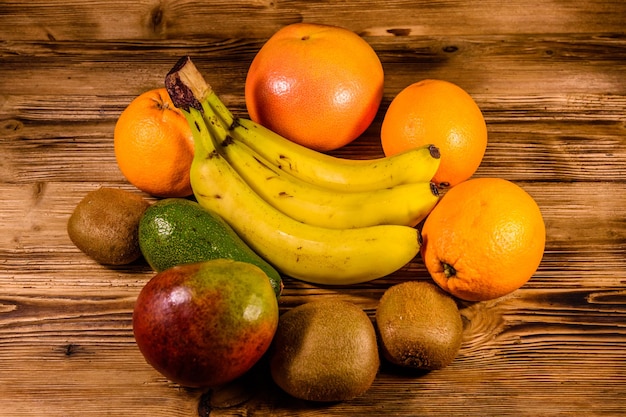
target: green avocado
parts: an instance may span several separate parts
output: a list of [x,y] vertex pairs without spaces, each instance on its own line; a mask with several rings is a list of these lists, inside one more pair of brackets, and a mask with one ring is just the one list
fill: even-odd
[[283,285],[280,273],[251,249],[219,215],[203,207],[195,201],[179,198],[168,198],[155,202],[144,213],[139,222],[139,246],[142,254],[148,263],[155,271],[160,272],[174,266],[215,259],[230,259],[256,265],[266,273],[277,296],[281,293]]

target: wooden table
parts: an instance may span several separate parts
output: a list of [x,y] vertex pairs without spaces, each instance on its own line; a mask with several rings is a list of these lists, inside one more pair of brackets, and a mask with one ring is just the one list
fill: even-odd
[[[266,0],[57,2],[37,0],[21,2],[1,0],[0,5],[0,225],[0,416],[292,416],[296,415],[503,416],[621,415],[626,409],[626,4],[623,0],[521,1],[291,1]],[[444,370],[423,374],[400,373],[385,366],[366,395],[345,403],[315,405],[292,399],[275,387],[262,367],[241,384],[212,392],[184,389],[167,381],[143,361],[132,336],[131,313],[137,294],[153,273],[142,260],[127,267],[106,268],[93,262],[72,245],[66,233],[66,222],[73,208],[87,192],[103,185],[135,191],[117,169],[112,142],[114,124],[122,109],[139,93],[162,85],[165,74],[182,54],[189,54],[234,113],[245,114],[243,87],[248,64],[266,39],[281,26],[301,21],[338,24],[361,34],[378,51],[386,72],[385,96],[379,115],[362,138],[334,154],[363,159],[382,155],[378,137],[383,112],[395,94],[411,83],[426,78],[446,79],[466,88],[483,110],[489,129],[489,147],[476,177],[502,176],[524,187],[540,204],[547,226],[547,247],[540,268],[528,284],[511,295],[494,301],[462,305],[465,322],[464,344],[455,362]],[[312,299],[335,297],[353,301],[371,315],[386,287],[407,279],[430,279],[419,258],[394,275],[367,284],[341,288],[320,287],[286,279],[281,311]]]

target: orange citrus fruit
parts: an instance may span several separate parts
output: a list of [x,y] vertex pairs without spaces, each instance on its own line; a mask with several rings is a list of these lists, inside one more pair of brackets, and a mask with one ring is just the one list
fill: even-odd
[[165,88],[160,88],[144,92],[133,100],[123,111],[117,120],[114,132],[114,151],[119,168],[128,181],[140,190],[157,197],[184,197],[192,194],[189,173],[194,154],[194,145],[191,130],[182,112],[174,106]]
[[388,156],[419,146],[433,144],[439,148],[441,155],[441,164],[432,181],[440,186],[453,186],[468,179],[475,173],[482,161],[487,145],[487,127],[481,111],[471,96],[460,87],[447,81],[428,79],[412,84],[404,89],[393,98],[385,114],[381,128],[381,141],[384,153]]
[[383,94],[383,68],[378,56],[369,43],[352,31],[341,27],[306,23],[296,23],[284,27],[275,33],[260,49],[250,65],[245,84],[245,99],[248,112],[252,120],[297,143],[318,151],[330,151],[341,147],[351,142],[362,134],[372,122],[378,110]]
[[482,301],[497,298],[510,293],[524,285],[537,270],[544,253],[546,234],[545,225],[539,207],[533,198],[519,186],[507,180],[498,178],[477,178],[468,180],[448,190],[428,216],[423,226],[421,255],[425,265],[433,279],[440,287],[458,298],[470,301]]

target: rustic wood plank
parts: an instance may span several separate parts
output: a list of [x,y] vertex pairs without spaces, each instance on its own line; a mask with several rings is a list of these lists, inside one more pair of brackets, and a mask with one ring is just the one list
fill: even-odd
[[[476,94],[474,96],[485,115],[489,134],[489,146],[477,176],[505,176],[509,179],[520,181],[538,180],[553,181],[596,181],[609,182],[622,181],[626,174],[626,149],[624,117],[620,110],[626,106],[626,97],[588,94],[539,97],[517,96],[502,100],[500,96]],[[91,182],[124,182],[124,178],[117,167],[113,150],[113,134],[116,118],[132,97],[115,98],[83,96],[66,96],[63,102],[54,97],[41,96],[33,100],[31,96],[10,97],[6,112],[0,111],[0,128],[5,139],[0,144],[0,149],[7,157],[0,166],[0,178],[7,182],[29,183],[51,181],[73,181],[78,177]],[[382,156],[379,134],[385,107],[382,107],[377,118],[364,135],[352,144],[332,153],[338,156],[352,158],[368,158]],[[241,97],[226,102],[234,105],[233,110],[245,116]],[[505,105],[508,101],[526,103],[524,112]],[[82,103],[81,108],[76,108],[76,102]],[[50,111],[40,110],[53,107]]]
[[[624,182],[612,183],[589,182],[517,182],[536,199],[549,226],[550,234],[549,242],[566,242],[571,239],[573,245],[581,241],[581,237],[594,239],[596,244],[613,242],[620,243],[626,236],[626,232],[621,226],[624,220],[619,217],[626,202],[626,186]],[[101,185],[110,185],[126,189],[148,197],[127,184],[103,184],[95,182],[69,183],[65,182],[48,182],[25,187],[21,184],[2,184],[3,203],[5,207],[0,213],[0,221],[4,226],[5,233],[1,241],[6,245],[13,243],[15,249],[26,248],[31,249],[62,246],[66,251],[71,243],[64,234],[63,229],[73,208],[87,192]],[[576,219],[576,227],[572,228],[572,219]],[[598,189],[606,190],[606,193],[598,192]],[[37,236],[42,237],[38,243]],[[21,240],[16,239],[21,234]]]
[[3,1],[0,5],[0,39],[63,40],[108,39],[192,39],[198,36],[228,38],[248,36],[266,38],[279,28],[287,24],[303,21],[341,25],[359,33],[378,36],[399,36],[438,33],[442,34],[549,33],[622,32],[626,7],[622,1],[580,0],[566,2],[486,1],[476,3],[447,0],[435,2],[423,1],[361,1],[357,2],[333,1],[305,1],[285,2],[277,0],[231,1],[124,2],[119,0],[106,2],[86,1],[67,4],[39,0],[29,2]]
[[[141,259],[128,267],[104,267],[92,261],[74,247],[67,235],[66,224],[73,208],[85,194],[101,185],[97,183],[50,183],[32,187],[18,185],[4,185],[1,191],[6,208],[0,212],[0,223],[5,225],[0,248],[3,260],[0,266],[0,287],[15,295],[30,294],[66,295],[81,294],[93,290],[96,296],[103,286],[112,294],[137,291],[153,273]],[[547,244],[544,259],[537,274],[526,286],[531,289],[596,287],[622,285],[625,278],[626,231],[623,226],[624,220],[614,215],[622,212],[626,202],[626,185],[619,183],[578,182],[564,183],[534,183],[518,183],[535,198],[541,208],[547,227]],[[405,268],[392,276],[373,283],[341,287],[340,291],[358,298],[365,294],[365,299],[358,302],[365,308],[372,308],[375,300],[387,286],[405,279],[427,279],[428,275],[418,257]],[[284,299],[285,305],[299,304],[302,296],[316,294],[336,296],[337,287],[326,288],[289,280],[286,286]],[[604,194],[595,192],[597,188],[611,188],[612,198],[607,199]],[[127,184],[108,184],[143,195]]]
[[[6,354],[2,356],[3,368],[10,376],[5,379],[0,391],[3,401],[3,415],[16,417],[37,415],[44,411],[47,415],[56,417],[113,415],[118,416],[197,416],[197,404],[201,393],[178,388],[166,383],[143,363],[140,353],[129,343],[108,347],[101,344],[73,344],[67,342],[75,336],[69,334],[65,340],[51,341],[38,335],[40,349],[15,351],[2,347]],[[131,380],[134,389],[127,389]],[[39,375],[48,377],[38,379]],[[172,396],[173,391],[178,394]]]
[[[624,290],[571,290],[535,291],[523,289],[510,296],[496,301],[471,305],[461,309],[465,320],[464,344],[456,361],[449,368],[427,374],[403,372],[384,365],[370,391],[354,401],[321,407],[291,399],[274,387],[263,367],[253,374],[256,383],[248,386],[251,399],[239,408],[225,410],[226,415],[238,415],[252,409],[260,414],[290,415],[294,412],[315,414],[350,415],[356,412],[371,412],[382,407],[390,414],[435,413],[445,404],[445,412],[478,415],[487,407],[497,415],[551,415],[570,412],[592,405],[599,414],[621,410],[625,403],[618,384],[624,381],[623,345],[626,332],[606,324],[607,314],[623,319],[625,310],[615,311],[612,306],[624,304]],[[78,299],[74,297],[27,300],[24,296],[3,299],[3,305],[13,302],[29,315],[13,314],[3,326],[3,340],[7,341],[0,351],[9,364],[7,369],[13,377],[4,388],[8,398],[19,398],[21,406],[39,400],[22,395],[36,389],[39,396],[46,399],[50,416],[82,411],[85,415],[96,415],[103,410],[94,406],[103,400],[102,391],[118,393],[106,403],[108,412],[137,413],[151,411],[153,406],[176,408],[176,400],[182,412],[191,413],[200,392],[176,389],[177,396],[169,395],[174,387],[142,361],[133,343],[129,324],[128,299],[120,301],[112,297]],[[136,384],[138,393],[150,400],[139,408],[132,395],[123,392],[124,384]],[[601,393],[591,389],[605,378],[610,378],[613,384]],[[33,368],[44,374],[59,374],[52,386],[47,379],[39,380]],[[399,395],[398,390],[413,393],[402,401],[376,402]],[[604,368],[601,376],[596,372],[600,362]],[[475,381],[485,381],[476,392]],[[589,390],[588,396],[580,397],[580,390]],[[73,389],[81,393],[75,397],[69,396]],[[8,410],[18,405],[8,401]],[[549,390],[559,389],[557,396]],[[62,404],[60,398],[71,404]]]
[[[396,92],[406,85],[428,76],[453,80],[468,89],[484,112],[489,127],[490,145],[480,174],[495,175],[514,166],[518,168],[510,174],[512,179],[527,181],[534,166],[541,163],[544,169],[539,178],[546,180],[585,180],[616,181],[624,176],[624,109],[626,93],[623,81],[624,43],[622,39],[583,35],[575,40],[559,38],[538,41],[525,37],[511,37],[500,43],[487,38],[475,38],[473,48],[462,48],[459,55],[468,55],[452,65],[438,54],[447,55],[437,40],[415,38],[409,44],[427,51],[417,55],[396,39],[375,43],[391,73],[383,103],[376,119],[362,139],[336,153],[342,156],[363,158],[382,155],[377,138],[384,111]],[[52,165],[69,180],[86,173],[93,180],[118,182],[121,178],[112,158],[111,140],[115,119],[131,99],[147,89],[161,87],[163,75],[181,54],[192,53],[198,56],[198,64],[233,111],[245,116],[242,90],[247,64],[259,46],[259,42],[215,42],[208,47],[194,46],[190,49],[165,48],[160,44],[144,45],[159,58],[146,63],[138,62],[135,44],[125,44],[110,52],[103,43],[94,43],[86,53],[80,43],[49,43],[40,45],[18,44],[23,50],[13,47],[12,55],[4,48],[7,62],[0,70],[0,90],[6,93],[0,99],[0,121],[3,134],[14,142],[3,145],[10,156],[15,148],[20,155],[8,158],[0,173],[11,181],[40,181],[36,164]],[[501,76],[489,76],[489,91],[484,91],[483,81],[474,76],[482,66],[493,62],[502,62],[494,71],[514,78],[516,82],[506,82],[497,87]],[[572,69],[571,60],[585,60],[587,75]],[[452,68],[464,67],[464,72],[453,75],[438,72],[437,67]],[[45,146],[50,159],[35,160],[30,156]],[[11,82],[18,74],[29,82],[19,84]],[[516,50],[523,50],[528,56],[514,58]],[[547,57],[539,51],[559,51]],[[528,72],[532,66],[543,69],[539,72]],[[82,78],[77,78],[75,65],[79,67]],[[558,151],[550,160],[545,158],[554,150]],[[31,64],[33,52],[40,58]],[[107,54],[107,66],[100,63]],[[52,55],[45,58],[53,45]],[[588,82],[591,77],[602,81]],[[64,61],[57,61],[57,56],[63,56]],[[23,139],[30,145],[22,147]],[[476,67],[467,69],[468,62]],[[238,64],[223,64],[232,60]]]
[[[520,95],[586,94],[593,92],[609,95],[626,95],[626,86],[623,82],[623,66],[626,50],[623,34],[594,33],[569,36],[557,35],[538,36],[534,35],[429,37],[425,36],[395,38],[375,37],[366,38],[377,52],[387,73],[385,91],[391,97],[408,85],[424,78],[440,78],[455,82],[473,94],[482,93]],[[206,38],[201,40],[171,43],[148,41],[106,43],[99,41],[75,42],[0,42],[1,69],[0,90],[4,95],[27,94],[62,95],[66,93],[101,96],[136,94],[162,84],[165,75],[180,56],[190,54],[210,84],[223,95],[240,95],[247,68],[264,40]],[[582,61],[586,65],[571,65]],[[141,58],[147,53],[151,59]]]

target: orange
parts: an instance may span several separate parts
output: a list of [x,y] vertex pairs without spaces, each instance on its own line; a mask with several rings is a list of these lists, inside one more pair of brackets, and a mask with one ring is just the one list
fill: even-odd
[[512,182],[498,178],[479,178],[468,180],[448,190],[428,216],[423,226],[421,255],[425,265],[433,279],[442,289],[459,298],[470,301],[481,301],[498,298],[510,293],[524,285],[536,271],[543,256],[546,236],[545,225],[538,205],[526,191]]
[[407,87],[394,97],[385,114],[381,128],[381,140],[384,153],[389,156],[411,148],[434,143],[439,149],[441,154],[441,164],[432,181],[441,186],[453,186],[468,179],[475,173],[482,161],[487,145],[487,127],[481,111],[471,96],[460,87],[447,81],[428,79],[413,84]]
[[184,197],[192,194],[189,173],[194,154],[194,146],[191,130],[182,112],[174,106],[165,88],[160,88],[144,92],[133,100],[123,111],[117,121],[114,132],[114,147],[117,163],[122,173],[131,184],[143,191],[156,197]]
[[318,151],[330,151],[348,144],[361,135],[369,126],[377,113],[383,94],[383,67],[375,51],[365,40],[352,31],[341,27],[306,23],[296,23],[284,27],[275,33],[260,49],[250,65],[245,84],[245,99],[248,112],[252,120],[297,143]]

